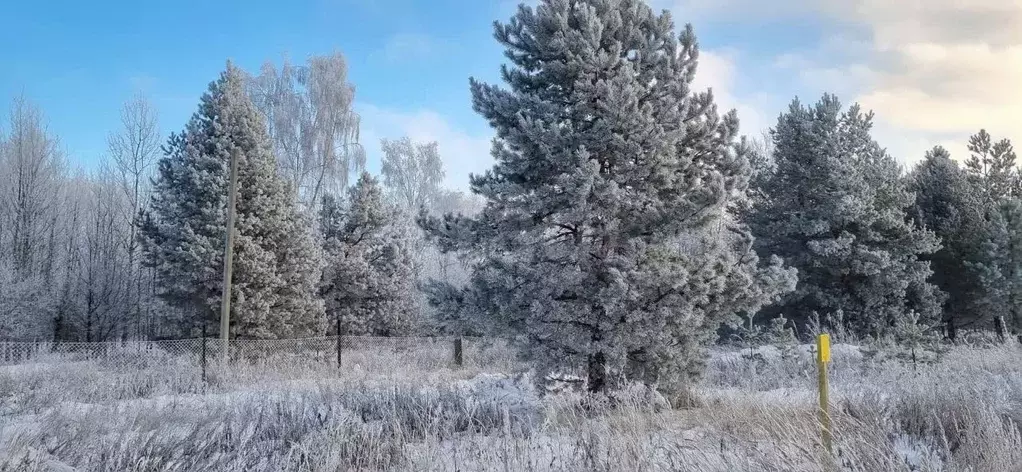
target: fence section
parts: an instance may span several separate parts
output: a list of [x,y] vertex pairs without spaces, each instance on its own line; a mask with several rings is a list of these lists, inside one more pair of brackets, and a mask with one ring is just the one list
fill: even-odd
[[223,342],[217,338],[209,338],[155,341],[135,341],[88,343],[68,342],[0,342],[0,365],[55,361],[85,361],[98,362],[111,367],[127,367],[141,362],[152,363],[161,359],[190,362],[204,372],[207,366],[227,362],[231,365],[243,365],[255,367],[280,367],[300,369],[337,367],[366,368],[370,366],[385,367],[380,364],[411,365],[426,368],[459,367],[465,366],[480,367],[502,363],[511,362],[514,355],[504,340],[481,338],[408,337],[373,337],[344,336],[301,339],[267,340],[236,339],[228,341],[225,355]]

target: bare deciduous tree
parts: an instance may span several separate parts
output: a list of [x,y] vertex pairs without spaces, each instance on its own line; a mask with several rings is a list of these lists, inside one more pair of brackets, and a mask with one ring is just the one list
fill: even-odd
[[291,182],[301,203],[311,211],[325,192],[340,193],[347,187],[350,175],[365,170],[365,151],[359,143],[359,116],[353,111],[354,87],[348,82],[346,60],[339,52],[326,56],[316,56],[309,59],[306,65],[294,65],[286,57],[280,68],[269,62],[264,64],[259,75],[249,79],[249,92],[254,103],[265,116],[280,170]]
[[139,93],[123,105],[121,112],[121,129],[108,136],[108,148],[127,204],[120,209],[126,232],[122,238],[127,257],[127,266],[132,282],[127,298],[133,316],[135,336],[140,338],[143,327],[143,303],[146,274],[138,258],[139,248],[138,232],[140,212],[144,211],[149,199],[150,186],[149,182],[153,166],[159,154],[161,137],[159,130],[157,113],[145,96]]
[[89,212],[84,230],[83,265],[77,277],[78,295],[73,298],[79,303],[73,320],[78,339],[88,342],[109,340],[118,336],[127,338],[128,313],[136,314],[136,300],[132,299],[137,281],[132,279],[134,272],[130,266],[127,252],[121,236],[132,223],[121,220],[125,205],[125,198],[118,192],[119,180],[112,169],[104,165],[88,183],[88,194]]
[[46,242],[53,225],[60,179],[64,168],[64,157],[59,149],[56,137],[49,133],[40,109],[22,96],[14,100],[10,113],[10,134],[5,142],[0,177],[0,217],[6,230],[5,237],[15,272],[22,277],[39,275],[45,265]]
[[414,213],[424,207],[433,211],[433,205],[442,194],[441,184],[445,175],[442,161],[438,152],[438,145],[435,141],[427,143],[413,143],[407,136],[395,141],[384,139],[381,142],[383,153],[381,171],[385,185],[400,206]]

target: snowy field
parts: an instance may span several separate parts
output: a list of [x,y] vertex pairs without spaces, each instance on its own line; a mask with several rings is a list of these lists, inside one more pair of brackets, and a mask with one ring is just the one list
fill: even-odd
[[808,346],[783,356],[775,347],[714,351],[704,380],[692,389],[690,406],[672,410],[637,388],[618,395],[615,407],[582,404],[582,397],[569,389],[539,395],[526,367],[499,346],[482,353],[467,348],[464,368],[450,366],[445,346],[396,351],[348,351],[343,370],[324,362],[309,366],[284,359],[240,365],[227,372],[209,365],[204,383],[192,357],[154,352],[135,354],[128,362],[78,361],[61,354],[0,367],[0,471],[334,471],[338,470],[495,471],[794,471],[845,470],[1010,471],[1022,465],[1022,441],[1016,423],[1022,415],[1022,348],[1015,344],[982,347],[955,347],[935,365],[918,365],[869,355],[868,349],[837,344],[831,370],[832,413],[836,431],[834,460],[821,451],[816,416],[816,371]]

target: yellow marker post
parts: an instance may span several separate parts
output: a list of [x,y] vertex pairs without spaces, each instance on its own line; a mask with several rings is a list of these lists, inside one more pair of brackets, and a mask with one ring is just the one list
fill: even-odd
[[819,404],[820,410],[819,415],[822,428],[822,441],[828,452],[832,452],[831,420],[829,414],[828,382],[827,371],[827,364],[831,359],[830,339],[828,334],[819,334],[817,341],[817,354],[819,393]]

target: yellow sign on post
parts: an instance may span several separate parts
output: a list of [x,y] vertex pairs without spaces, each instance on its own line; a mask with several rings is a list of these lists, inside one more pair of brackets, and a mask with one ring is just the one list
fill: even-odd
[[830,339],[829,334],[820,334],[818,337],[818,362],[823,363],[829,363],[831,360],[831,350]]
[[832,452],[832,443],[831,420],[829,414],[829,399],[828,388],[827,365],[831,359],[831,352],[830,339],[828,334],[819,334],[817,342],[817,357],[819,374],[818,378],[819,390],[819,405],[820,409],[819,413],[822,430],[822,441],[828,452]]

